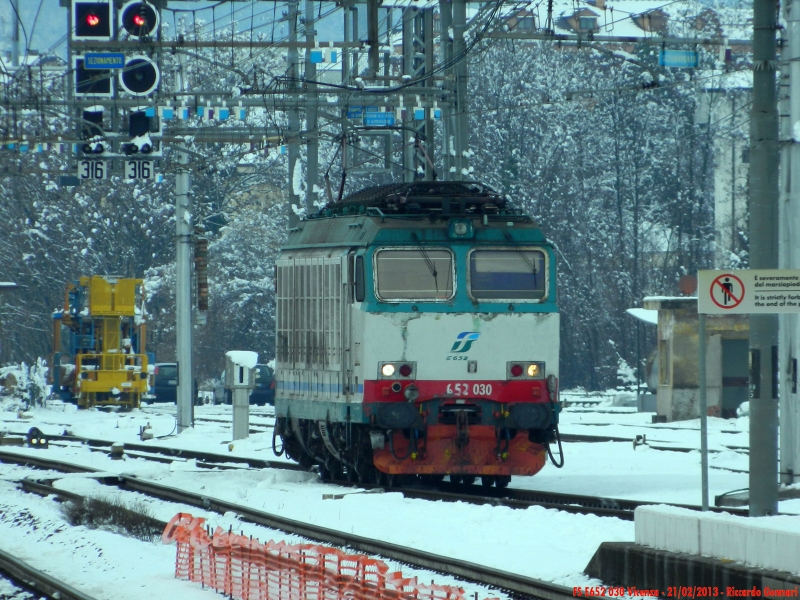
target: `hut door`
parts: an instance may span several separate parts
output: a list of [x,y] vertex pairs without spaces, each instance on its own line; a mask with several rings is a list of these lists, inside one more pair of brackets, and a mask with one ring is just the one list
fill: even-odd
[[748,339],[722,339],[722,407],[722,418],[731,418],[736,417],[736,410],[741,403],[749,400],[749,363],[748,359],[749,343]]

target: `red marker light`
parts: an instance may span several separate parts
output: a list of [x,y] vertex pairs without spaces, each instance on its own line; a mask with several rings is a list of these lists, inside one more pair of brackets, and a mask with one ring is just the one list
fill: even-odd
[[516,364],[511,367],[510,373],[511,372],[512,377],[518,377],[522,375],[523,371],[523,369],[521,365]]
[[410,365],[405,364],[400,367],[399,371],[400,373],[403,377],[407,377],[411,375],[412,371],[412,369]]
[[89,26],[94,27],[100,24],[100,17],[97,15],[93,13],[89,13],[86,17],[86,22]]
[[147,22],[144,16],[138,14],[133,17],[133,21],[134,25],[138,27],[142,27],[146,26]]

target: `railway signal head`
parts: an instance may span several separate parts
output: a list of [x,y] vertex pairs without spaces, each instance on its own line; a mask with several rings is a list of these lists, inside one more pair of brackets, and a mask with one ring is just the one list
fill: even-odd
[[126,59],[125,66],[121,71],[119,75],[119,81],[121,86],[124,91],[132,95],[139,96],[146,96],[157,90],[160,80],[160,70],[154,61],[144,56],[133,56]]
[[87,69],[84,56],[76,56],[74,59],[74,68],[75,96],[90,96],[111,97],[113,94],[111,70],[107,69]]
[[129,113],[128,126],[128,135],[131,141],[121,144],[121,151],[127,156],[148,155],[161,156],[160,146],[152,141],[150,135],[152,133],[157,135],[161,132],[153,131],[153,127],[155,123],[155,118],[148,116],[147,110],[136,110]]
[[110,40],[112,36],[112,8],[110,0],[100,1],[85,1],[77,0],[72,2],[72,39],[78,41],[86,40],[97,41]]
[[152,37],[156,33],[160,20],[159,14],[155,7],[148,2],[135,0],[124,5],[119,14],[119,19],[120,29],[127,31],[130,38],[141,39]]

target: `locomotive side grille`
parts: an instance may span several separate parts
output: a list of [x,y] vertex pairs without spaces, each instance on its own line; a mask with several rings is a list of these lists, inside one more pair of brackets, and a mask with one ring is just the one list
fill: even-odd
[[281,260],[277,268],[277,334],[276,347],[278,361],[292,369],[337,370],[341,363],[342,339],[340,314],[342,310],[343,296],[347,291],[342,284],[342,267],[340,258],[313,257]]

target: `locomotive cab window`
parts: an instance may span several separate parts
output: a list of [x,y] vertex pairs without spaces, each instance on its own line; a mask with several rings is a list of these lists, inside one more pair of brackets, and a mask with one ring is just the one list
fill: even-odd
[[386,301],[409,301],[414,300],[437,301],[448,301],[454,297],[454,264],[453,255],[448,249],[436,248],[429,249],[420,247],[399,249],[395,248],[377,250],[374,257],[376,281],[375,288],[378,299]]
[[544,251],[530,248],[504,248],[488,250],[472,250],[469,255],[470,295],[473,299],[481,301],[521,301],[536,302],[544,300],[547,294],[547,263]]

